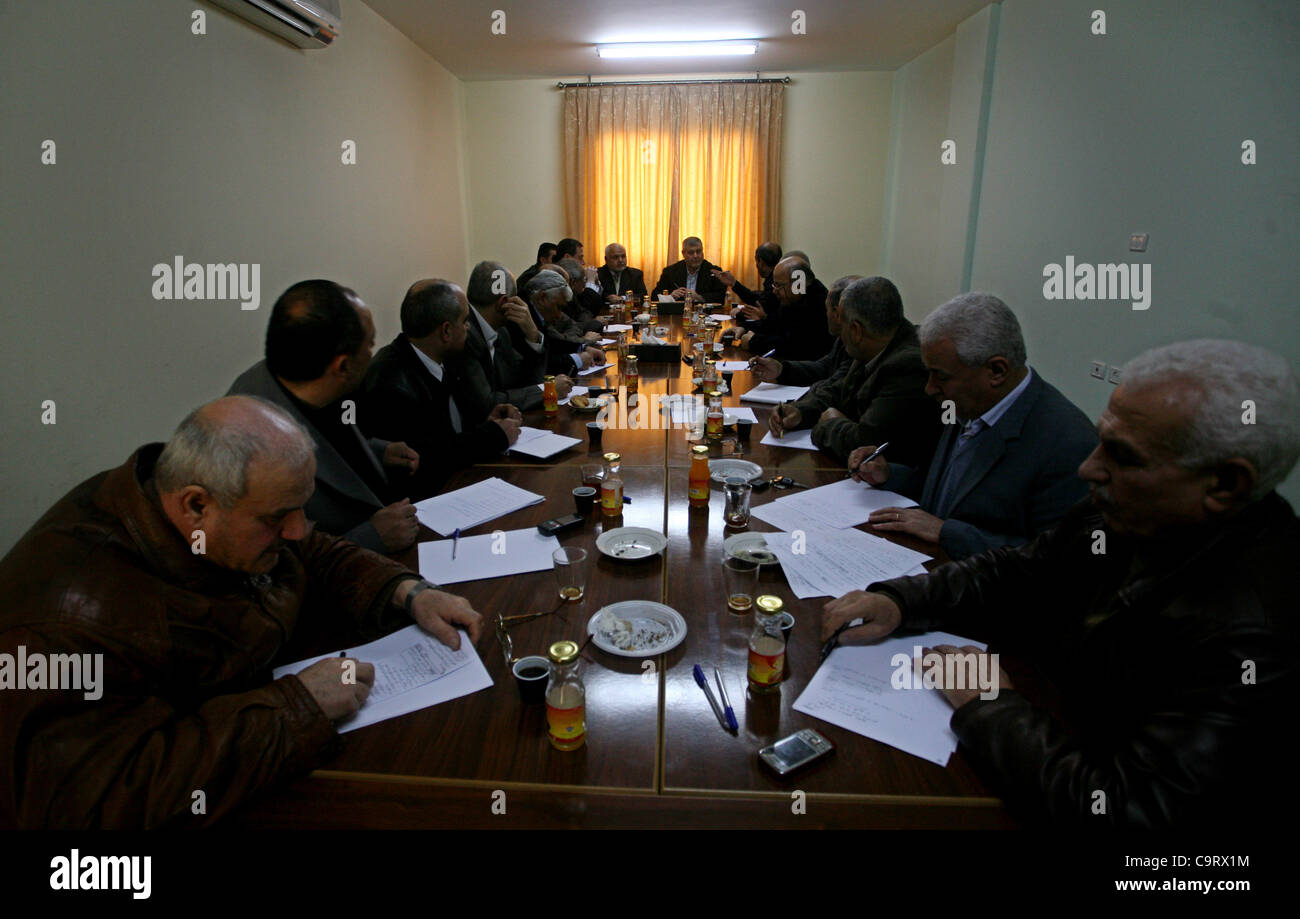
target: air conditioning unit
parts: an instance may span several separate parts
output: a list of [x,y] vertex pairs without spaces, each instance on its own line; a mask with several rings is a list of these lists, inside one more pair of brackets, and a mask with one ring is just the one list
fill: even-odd
[[328,46],[339,35],[341,26],[340,0],[210,0],[217,5],[222,7],[300,48],[310,49]]

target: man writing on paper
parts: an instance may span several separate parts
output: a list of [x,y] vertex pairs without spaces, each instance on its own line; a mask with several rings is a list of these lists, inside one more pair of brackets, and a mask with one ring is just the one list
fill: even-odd
[[774,433],[811,426],[813,443],[831,455],[844,459],[861,443],[889,441],[889,457],[901,463],[922,464],[929,459],[941,429],[938,406],[925,394],[926,373],[915,328],[904,316],[901,298],[896,288],[887,278],[875,277],[852,281],[839,300],[840,337],[853,364],[837,381],[812,389],[797,402],[778,405],[769,416],[769,425]]
[[783,361],[773,358],[759,356],[753,359],[753,375],[760,381],[796,386],[809,385],[813,390],[831,385],[843,377],[853,363],[853,359],[845,349],[842,334],[842,315],[840,304],[843,291],[853,282],[862,279],[861,275],[849,275],[837,279],[829,288],[826,301],[826,314],[828,330],[835,336],[831,349],[823,356],[815,360],[803,360]]
[[[907,533],[940,546],[954,560],[997,546],[1022,544],[1058,521],[1087,492],[1074,471],[1096,444],[1096,428],[1079,409],[1027,365],[1024,342],[1017,318],[1000,298],[973,291],[943,304],[927,317],[919,331],[922,358],[929,375],[925,391],[946,407],[945,427],[927,471],[922,463],[876,462],[865,471],[857,468],[879,440],[871,437],[848,457],[853,475],[917,500],[919,507],[881,509],[868,520],[875,529]],[[894,458],[892,442],[885,459]]]
[[821,357],[831,348],[833,339],[827,325],[826,310],[827,289],[814,275],[807,262],[797,257],[787,256],[778,263],[773,273],[773,291],[779,304],[776,315],[748,324],[748,329],[735,340],[737,345],[761,356],[773,350],[777,357],[786,360],[811,360]]
[[410,286],[400,308],[402,333],[377,353],[368,370],[359,395],[358,418],[367,435],[404,440],[419,452],[423,461],[411,480],[411,500],[419,501],[440,491],[454,471],[470,464],[498,458],[518,437],[523,418],[517,408],[506,403],[497,404],[486,418],[473,416],[460,405],[465,402],[463,354],[470,320],[468,300],[460,286],[442,279],[425,279]]
[[[0,654],[100,656],[98,695],[62,690],[9,688],[0,693],[0,825],[39,828],[127,828],[204,825],[217,821],[254,793],[316,766],[337,743],[334,722],[357,711],[374,680],[373,665],[345,658],[324,659],[294,675],[270,681],[270,666],[299,630],[337,624],[362,638],[383,635],[414,620],[449,647],[460,647],[459,625],[477,641],[482,619],[464,599],[435,589],[403,565],[312,528],[303,513],[316,480],[314,440],[286,412],[257,398],[223,397],[189,414],[168,443],[142,446],[122,465],[74,488],[34,525],[0,563]],[[194,813],[195,791],[202,790],[206,813]]]
[[1200,340],[1156,348],[1130,361],[1100,420],[1100,443],[1077,470],[1092,490],[1057,526],[1025,545],[1001,547],[936,569],[928,575],[878,582],[826,604],[823,638],[860,617],[866,624],[841,632],[842,642],[872,642],[899,629],[944,629],[1007,643],[1060,691],[1062,721],[1027,701],[1002,673],[995,699],[947,684],[943,692],[955,708],[951,724],[972,763],[1013,807],[1030,820],[1081,826],[1238,829],[1243,819],[1288,823],[1278,807],[1295,809],[1290,760],[1279,746],[1292,727],[1300,673],[1296,616],[1300,594],[1293,570],[1300,553],[1300,521],[1275,490],[1300,458],[1300,388],[1286,360],[1261,348],[1230,341]]

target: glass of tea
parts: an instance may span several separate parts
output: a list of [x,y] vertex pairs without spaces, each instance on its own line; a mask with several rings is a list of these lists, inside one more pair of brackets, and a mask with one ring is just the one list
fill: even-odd
[[575,603],[584,597],[587,572],[587,550],[575,547],[564,547],[555,550],[552,554],[559,595],[562,600]]
[[749,560],[728,556],[723,561],[725,585],[728,609],[735,614],[745,614],[752,611],[758,584],[759,564]]

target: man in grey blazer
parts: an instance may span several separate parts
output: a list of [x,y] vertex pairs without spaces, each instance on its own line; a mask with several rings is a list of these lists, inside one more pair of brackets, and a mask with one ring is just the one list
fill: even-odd
[[315,489],[305,508],[305,515],[327,533],[340,536],[376,552],[391,553],[413,545],[420,529],[414,508],[407,499],[395,500],[400,487],[390,483],[386,467],[403,476],[418,469],[419,455],[404,443],[365,438],[358,427],[355,404],[344,398],[360,385],[370,362],[376,332],[370,314],[355,293],[329,280],[299,281],[282,294],[273,306],[266,336],[265,358],[237,378],[226,393],[257,396],[282,408],[311,434],[316,448]]
[[1060,520],[1069,508],[1086,497],[1088,488],[1075,472],[1097,444],[1096,427],[1076,406],[1026,365],[1025,345],[1017,319],[1003,301],[987,293],[969,292],[945,303],[927,317],[919,331],[922,358],[930,377],[925,391],[942,404],[945,429],[926,471],[886,462],[884,456],[862,466],[874,445],[861,446],[848,457],[853,476],[918,500],[920,507],[883,509],[872,514],[869,523],[879,531],[907,533],[938,545],[953,561],[1003,545],[1022,545]]

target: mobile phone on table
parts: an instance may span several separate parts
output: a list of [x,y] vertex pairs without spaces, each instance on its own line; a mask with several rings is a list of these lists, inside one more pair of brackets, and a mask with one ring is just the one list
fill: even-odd
[[553,536],[582,525],[584,518],[575,513],[565,516],[548,520],[538,525],[539,532],[545,536]]
[[758,751],[759,758],[779,775],[784,776],[834,751],[834,745],[816,730],[810,729],[803,729]]

